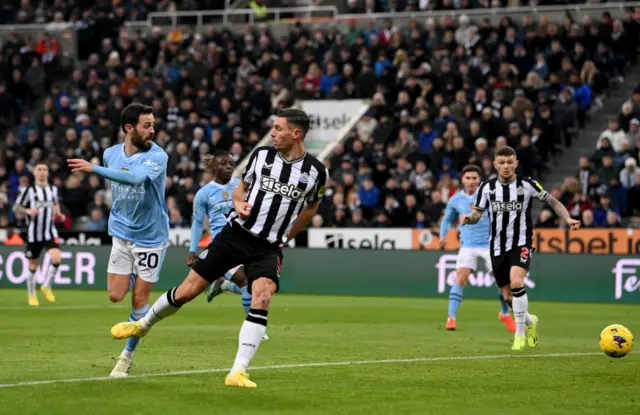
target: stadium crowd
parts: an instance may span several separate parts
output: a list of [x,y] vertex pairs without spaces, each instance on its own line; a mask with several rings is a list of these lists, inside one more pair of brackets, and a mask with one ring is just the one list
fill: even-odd
[[[202,164],[202,157],[216,149],[230,150],[236,162],[242,159],[269,129],[268,120],[277,109],[291,105],[294,99],[372,98],[373,106],[327,162],[333,177],[313,226],[433,227],[438,223],[448,198],[459,189],[459,170],[469,162],[479,165],[487,177],[492,176],[491,149],[507,144],[517,149],[523,174],[540,178],[562,154],[562,148],[570,146],[577,130],[586,126],[589,112],[604,98],[611,83],[619,82],[636,59],[640,28],[631,9],[623,21],[614,20],[606,13],[598,20],[587,17],[580,24],[569,16],[558,24],[526,15],[518,24],[505,16],[496,27],[487,20],[472,22],[466,15],[412,23],[406,28],[396,28],[391,21],[361,30],[350,24],[343,32],[336,27],[311,30],[298,23],[286,38],[274,38],[266,26],[248,28],[242,35],[214,28],[199,33],[190,28],[173,28],[168,34],[154,28],[149,34],[120,31],[101,39],[99,52],[88,53],[87,63],[74,69],[63,64],[60,47],[52,36],[39,42],[13,35],[2,47],[0,66],[0,118],[5,128],[0,159],[0,226],[19,225],[23,219],[10,211],[19,189],[31,180],[30,171],[38,161],[47,161],[67,218],[58,227],[104,231],[111,201],[107,185],[100,177],[69,173],[64,159],[78,156],[100,164],[104,149],[122,139],[118,114],[128,103],[136,100],[155,107],[156,142],[170,154],[167,193],[171,227],[189,227],[194,193],[213,176]],[[622,133],[612,124],[578,175],[554,191],[568,203],[575,203],[572,212],[585,219],[584,211],[593,209],[594,226],[601,226],[598,208],[628,218],[637,206],[638,179],[629,177],[625,150],[637,159],[637,140],[617,148]],[[637,133],[638,94],[634,94],[620,118],[623,128],[631,126],[631,138]],[[544,212],[539,226],[558,226]],[[624,185],[625,197],[617,197],[616,177]],[[84,30],[99,30],[96,25]]]
[[120,27],[124,21],[144,21],[151,12],[164,12],[190,10],[221,9],[225,8],[225,0],[3,0],[0,10],[0,24],[50,24],[66,28],[87,18],[87,13],[97,20],[105,20],[105,24]]

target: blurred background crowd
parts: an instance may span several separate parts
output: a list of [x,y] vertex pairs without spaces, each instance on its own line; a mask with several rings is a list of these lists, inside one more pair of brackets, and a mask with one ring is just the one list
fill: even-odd
[[[397,27],[392,20],[372,21],[364,30],[351,23],[344,31],[331,24],[319,29],[298,22],[286,37],[272,35],[267,24],[251,26],[239,34],[221,27],[198,31],[191,27],[153,28],[149,33],[120,30],[125,21],[145,20],[148,12],[222,8],[225,1],[206,0],[6,1],[0,8],[0,22],[65,24],[77,30],[79,63],[70,57],[53,33],[37,41],[25,34],[8,34],[1,42],[0,70],[0,227],[19,226],[23,219],[10,210],[20,188],[32,181],[31,170],[39,160],[49,164],[53,184],[57,186],[66,220],[57,224],[60,229],[106,230],[111,191],[102,178],[69,173],[64,159],[77,156],[100,164],[104,149],[124,139],[118,123],[121,109],[135,100],[155,107],[156,141],[169,155],[167,197],[172,228],[190,227],[194,194],[213,177],[202,163],[203,156],[219,149],[228,150],[239,163],[268,130],[274,112],[301,99],[372,99],[372,106],[326,162],[332,177],[313,227],[437,227],[448,200],[459,188],[459,172],[468,162],[480,166],[486,179],[493,176],[492,150],[505,144],[517,149],[520,173],[541,180],[585,227],[639,226],[640,208],[640,86],[632,85],[625,101],[606,125],[594,125],[591,116],[604,106],[612,90],[621,87],[637,62],[640,25],[632,8],[619,20],[605,12],[600,18],[567,16],[560,23],[530,14],[516,20],[506,17],[493,25],[489,19],[473,20],[463,13]],[[447,9],[506,6],[512,2],[482,0],[348,1],[345,6],[352,12],[403,10]],[[576,172],[557,185],[545,181],[586,129],[604,130],[588,154],[568,162],[576,164]],[[557,219],[549,209],[540,210],[537,227],[558,227]],[[261,2],[251,1],[250,7],[261,7]]]

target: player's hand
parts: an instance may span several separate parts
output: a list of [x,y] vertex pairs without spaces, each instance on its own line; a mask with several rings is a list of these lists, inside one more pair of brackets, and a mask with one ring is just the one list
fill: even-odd
[[571,230],[576,230],[580,228],[581,221],[573,219],[570,218],[565,221]]
[[187,266],[191,267],[196,261],[197,257],[196,253],[194,252],[189,252],[189,253],[185,262]]
[[467,225],[471,224],[471,222],[470,215],[461,215],[461,222],[463,225]]
[[72,172],[77,172],[92,173],[94,169],[94,165],[86,160],[80,159],[67,159],[68,166],[70,167]]
[[235,203],[234,206],[236,212],[239,216],[241,219],[245,220],[249,218],[251,211],[252,205],[246,202],[238,202],[240,203]]
[[441,250],[443,250],[445,246],[446,242],[446,238],[444,237],[439,239],[439,245]]
[[66,215],[62,213],[58,213],[56,216],[59,221],[64,222],[66,219]]
[[34,208],[30,208],[25,210],[25,213],[30,216],[38,216],[39,212],[39,210]]

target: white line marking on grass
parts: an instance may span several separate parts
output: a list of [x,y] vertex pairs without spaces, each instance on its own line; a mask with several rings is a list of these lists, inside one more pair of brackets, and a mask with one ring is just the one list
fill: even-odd
[[[24,310],[35,311],[47,311],[70,310],[95,309],[130,309],[132,305],[59,305],[47,305],[38,307],[28,306],[1,306],[0,311],[20,311]],[[220,308],[239,308],[237,304],[216,304],[215,307]],[[188,305],[188,308],[200,308],[211,307],[213,305],[199,304]]]
[[[330,362],[303,363],[297,364],[272,365],[251,367],[249,371],[274,369],[272,370],[285,369],[359,365],[376,364],[413,363],[428,362],[484,360],[529,358],[575,357],[601,355],[601,353],[589,352],[591,353],[564,353],[542,354],[499,355],[473,356],[443,357],[400,359],[372,360],[356,361]],[[145,374],[131,375],[126,378],[98,377],[77,378],[34,381],[27,381],[8,384],[0,384],[0,388],[11,388],[23,386],[32,386],[67,383],[77,383],[101,381],[143,378],[175,376],[198,374],[204,374],[224,372],[228,372],[231,368],[218,368],[216,369],[208,369]]]

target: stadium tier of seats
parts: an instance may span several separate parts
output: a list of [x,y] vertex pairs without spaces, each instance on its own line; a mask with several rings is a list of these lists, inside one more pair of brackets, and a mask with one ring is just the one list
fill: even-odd
[[[98,25],[83,26],[78,49],[87,59],[74,69],[63,57],[61,46],[52,36],[36,42],[28,36],[13,35],[3,43],[0,65],[0,127],[3,137],[0,159],[0,226],[19,225],[21,219],[10,211],[19,187],[31,181],[30,169],[41,159],[49,164],[67,219],[57,225],[64,229],[105,230],[110,202],[110,192],[101,178],[69,173],[64,159],[78,156],[99,163],[104,149],[122,139],[119,123],[119,111],[133,100],[154,106],[157,123],[155,141],[170,154],[167,193],[172,228],[189,227],[194,193],[212,177],[202,164],[202,157],[216,149],[229,150],[238,163],[268,131],[269,115],[299,99],[371,98],[373,105],[327,161],[332,179],[313,227],[437,227],[448,198],[459,189],[458,174],[467,163],[479,164],[486,177],[492,177],[491,150],[507,144],[517,149],[522,174],[542,179],[585,126],[589,123],[590,113],[601,105],[609,90],[620,82],[637,59],[640,26],[631,9],[623,20],[614,20],[606,12],[600,19],[567,17],[558,23],[528,15],[518,22],[506,16],[496,26],[488,19],[471,20],[466,14],[397,26],[389,19],[361,30],[352,25],[342,32],[333,26],[320,29],[297,24],[286,38],[274,37],[267,26],[254,27],[241,34],[222,28],[197,31],[189,27],[175,27],[168,33],[156,28],[147,34],[116,30]],[[638,126],[640,95],[635,92],[619,117],[603,134],[595,154],[580,161],[580,172],[555,191],[587,225],[590,210],[594,217],[593,226],[617,226],[640,207],[638,203]],[[44,8],[45,21],[61,12],[66,20],[109,19],[106,9],[59,9],[56,2]],[[169,2],[115,2],[130,16],[137,10],[166,7]],[[553,215],[543,209],[539,226],[558,227]],[[43,14],[23,0],[30,19]]]

